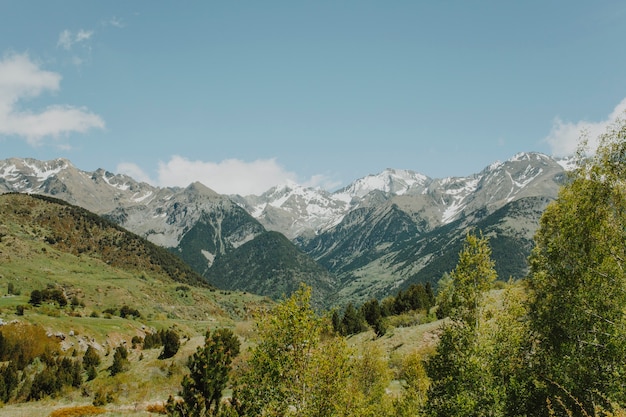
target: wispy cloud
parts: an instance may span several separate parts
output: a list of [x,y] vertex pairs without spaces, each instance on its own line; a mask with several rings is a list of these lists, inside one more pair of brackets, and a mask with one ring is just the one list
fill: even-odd
[[598,145],[598,139],[600,135],[606,131],[607,127],[620,117],[622,118],[626,116],[626,97],[614,109],[605,120],[594,122],[585,121],[571,122],[564,121],[559,118],[555,119],[550,133],[545,139],[551,148],[552,152],[555,156],[569,156],[574,154],[578,147],[581,136],[584,134],[588,140],[588,145],[590,152],[594,152]]
[[114,16],[112,18],[105,22],[108,25],[113,26],[118,28],[122,28],[126,26],[124,22],[121,18],[118,18]]
[[58,92],[60,88],[61,75],[57,73],[43,70],[25,54],[10,54],[4,56],[0,62],[0,135],[17,136],[24,138],[32,146],[40,145],[46,137],[57,138],[62,135],[74,132],[83,133],[93,128],[104,128],[105,124],[102,118],[83,107],[77,107],[66,105],[52,105],[39,112],[21,109],[17,104],[22,100],[39,96],[45,91]]
[[57,46],[69,51],[76,44],[83,43],[91,39],[94,33],[95,32],[82,29],[74,33],[66,29],[61,32],[57,42]]
[[136,164],[127,162],[124,162],[117,165],[116,172],[127,175],[131,177],[135,180],[140,182],[144,182],[150,184],[156,184],[156,182]]
[[[274,186],[291,182],[296,182],[296,174],[287,170],[278,164],[275,159],[262,159],[249,162],[236,159],[230,159],[219,162],[208,162],[189,159],[175,154],[168,162],[159,162],[156,179],[152,179],[137,164],[125,163],[118,165],[117,172],[126,174],[138,180],[161,186],[176,186],[185,187],[194,182],[199,181],[220,194],[259,195]],[[303,183],[307,186],[336,186],[336,183],[328,181],[327,176],[317,175]]]

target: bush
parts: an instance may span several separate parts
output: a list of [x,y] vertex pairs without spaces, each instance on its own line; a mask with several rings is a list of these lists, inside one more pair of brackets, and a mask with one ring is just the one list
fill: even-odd
[[120,310],[120,317],[125,318],[129,316],[133,316],[139,318],[141,317],[141,315],[137,309],[133,309],[126,305],[124,305]]
[[84,356],[83,357],[83,366],[87,369],[91,367],[96,367],[100,365],[101,361],[100,357],[95,348],[94,348],[90,345],[85,352]]
[[128,352],[124,346],[118,346],[115,351],[114,355],[114,359],[112,364],[109,368],[110,375],[113,376],[117,375],[117,374],[125,371],[128,369],[129,363],[127,358],[128,356]]
[[166,359],[174,356],[178,352],[180,345],[179,337],[177,333],[172,329],[168,329],[164,334],[163,343],[163,350],[158,359]]

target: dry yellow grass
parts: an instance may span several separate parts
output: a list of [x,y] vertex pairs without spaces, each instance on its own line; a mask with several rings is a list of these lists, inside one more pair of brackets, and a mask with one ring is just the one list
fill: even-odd
[[58,409],[49,414],[49,417],[80,417],[96,415],[105,413],[104,409],[90,405],[85,406],[67,407]]

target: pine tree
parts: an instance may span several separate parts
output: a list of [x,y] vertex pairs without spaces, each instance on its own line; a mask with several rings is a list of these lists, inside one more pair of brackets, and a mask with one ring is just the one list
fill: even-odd
[[172,416],[195,416],[218,415],[220,411],[220,403],[223,391],[227,385],[232,364],[232,360],[239,354],[240,342],[230,329],[218,329],[211,334],[210,330],[206,333],[204,346],[198,347],[195,354],[189,359],[188,366],[191,373],[183,379],[181,396],[184,402],[177,402],[172,399],[168,400],[168,414]]

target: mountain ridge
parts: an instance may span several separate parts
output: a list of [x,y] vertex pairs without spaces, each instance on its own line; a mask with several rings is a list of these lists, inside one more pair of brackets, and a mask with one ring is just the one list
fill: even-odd
[[[436,258],[452,260],[456,255],[450,242],[458,240],[468,228],[483,227],[480,222],[489,217],[490,233],[497,244],[523,256],[529,253],[529,240],[536,229],[539,217],[547,202],[555,198],[566,176],[568,161],[554,159],[542,153],[517,153],[505,162],[497,161],[471,176],[434,179],[410,170],[387,169],[378,174],[366,176],[334,192],[291,183],[274,187],[259,196],[221,195],[200,183],[193,183],[185,187],[160,188],[100,169],[92,172],[79,171],[66,159],[47,161],[14,158],[0,161],[0,191],[34,192],[54,196],[94,211],[149,240],[173,251],[205,277],[212,275],[211,268],[218,263],[222,271],[235,271],[246,276],[245,270],[231,268],[219,259],[237,262],[237,251],[245,245],[245,251],[238,253],[248,260],[249,283],[238,282],[242,289],[264,288],[266,295],[273,292],[270,287],[258,284],[259,275],[268,278],[262,263],[273,262],[261,248],[251,249],[249,244],[266,245],[268,236],[277,239],[273,244],[287,250],[280,238],[267,232],[279,232],[334,276],[318,271],[319,289],[324,293],[338,293],[337,300],[359,301],[373,294],[382,297],[410,282],[437,282],[436,275],[442,270]],[[533,206],[518,217],[509,215],[521,199]],[[526,267],[516,261],[511,276],[522,277]],[[277,276],[296,276],[300,273],[282,271]],[[522,237],[518,230],[518,223],[528,229]],[[302,261],[302,271],[309,270],[308,261]],[[250,254],[260,255],[256,266]],[[395,261],[401,258],[406,260],[401,264]],[[501,258],[508,255],[500,250]]]

